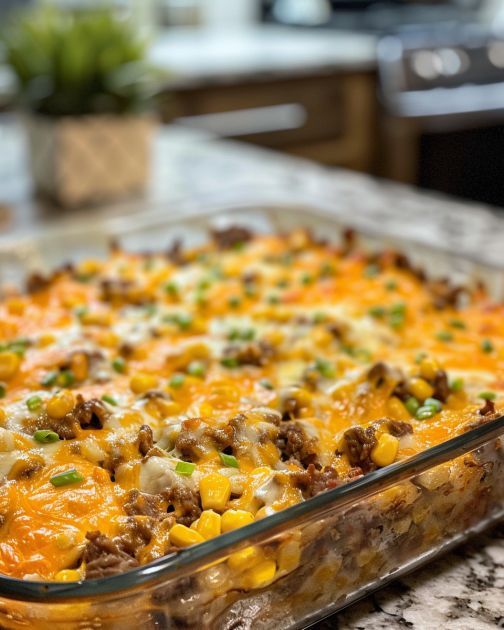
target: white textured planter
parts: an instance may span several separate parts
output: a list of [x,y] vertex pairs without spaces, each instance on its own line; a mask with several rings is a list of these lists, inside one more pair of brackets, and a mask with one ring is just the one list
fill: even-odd
[[150,167],[152,133],[155,125],[154,119],[147,116],[127,116],[98,115],[92,116],[52,118],[39,116],[25,116],[25,123],[27,131],[31,168],[36,191],[50,198],[65,207],[79,206],[114,200],[142,191],[147,183]]

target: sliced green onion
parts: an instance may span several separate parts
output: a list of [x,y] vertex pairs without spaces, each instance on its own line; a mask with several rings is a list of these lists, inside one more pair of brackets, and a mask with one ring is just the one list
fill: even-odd
[[151,303],[143,306],[144,311],[147,316],[151,317],[156,314],[157,310],[157,305]]
[[173,281],[168,281],[164,286],[164,291],[170,295],[174,296],[178,295],[179,289],[177,284]]
[[335,271],[335,267],[330,263],[326,262],[321,265],[320,272],[320,276],[323,278],[328,277],[334,275]]
[[420,406],[415,415],[418,420],[422,420],[432,418],[435,414],[436,416],[437,411],[433,406]]
[[80,319],[86,315],[89,311],[89,308],[86,306],[79,306],[75,308],[74,312],[77,318],[78,317]]
[[207,302],[207,298],[204,291],[198,289],[195,293],[194,299],[195,303],[199,306],[204,306]]
[[46,429],[42,430],[38,430],[33,434],[33,438],[40,443],[51,443],[55,442],[59,440],[59,435],[51,430]]
[[293,253],[289,252],[283,254],[280,258],[278,262],[283,265],[288,266],[292,265],[294,261],[294,257]]
[[181,461],[176,464],[175,471],[176,473],[188,476],[191,476],[196,468],[196,464],[188,462]]
[[0,399],[5,397],[7,393],[7,388],[5,384],[1,382],[0,383]]
[[257,331],[253,328],[246,328],[241,331],[241,340],[246,341],[251,341],[255,338],[256,332]]
[[312,283],[314,279],[312,275],[308,273],[303,273],[300,278],[301,284],[305,285],[305,286],[310,284]]
[[453,341],[453,334],[449,331],[438,331],[440,332],[436,333],[436,338],[440,341],[445,342],[449,342]]
[[224,465],[228,467],[239,468],[239,465],[237,459],[233,455],[229,455],[221,452],[219,455],[221,461]]
[[23,357],[26,351],[27,347],[29,343],[27,339],[19,339],[11,342],[7,344],[7,348],[11,351],[18,355],[18,356]]
[[235,368],[239,366],[239,362],[237,358],[233,357],[225,357],[221,359],[221,365],[222,365],[227,368]]
[[70,370],[63,370],[57,377],[57,382],[60,386],[65,387],[70,387],[75,381],[75,377],[74,373]]
[[327,361],[319,358],[315,362],[315,367],[318,372],[325,378],[332,378],[335,374],[334,366]]
[[59,372],[55,371],[51,371],[44,376],[41,382],[41,385],[45,387],[49,387],[54,385],[57,381],[59,374]]
[[83,475],[75,469],[72,469],[65,472],[60,473],[50,478],[51,484],[56,487],[60,487],[83,481],[84,479]]
[[478,394],[479,398],[492,401],[496,399],[497,395],[495,392],[491,391],[484,391]]
[[177,316],[177,318],[176,322],[181,330],[188,330],[191,326],[193,322],[193,318],[190,314],[186,314],[182,313]]
[[264,378],[259,381],[260,386],[264,388],[269,390],[273,390],[274,388],[273,384],[268,379]]
[[364,348],[355,348],[353,351],[353,356],[360,361],[364,362],[368,362],[372,359],[372,355],[370,351],[368,349]]
[[238,296],[230,296],[228,300],[228,306],[232,308],[237,308],[241,305],[242,299]]
[[289,284],[289,280],[287,279],[280,279],[276,284],[277,288],[283,289],[288,288]]
[[385,284],[385,289],[388,291],[393,291],[397,290],[398,286],[398,284],[396,280],[390,279],[392,280],[388,280]]
[[464,386],[464,380],[461,378],[455,378],[450,385],[450,389],[454,392],[461,392]]
[[38,396],[32,396],[26,400],[26,404],[29,410],[33,411],[37,409],[41,406],[42,402],[42,399]]
[[368,309],[368,314],[373,317],[376,318],[380,318],[384,317],[386,313],[386,309],[382,306],[377,305],[372,307]]
[[205,376],[206,369],[204,363],[200,361],[191,361],[187,368],[187,373],[192,376],[202,378]]
[[234,243],[233,243],[231,247],[233,250],[238,251],[242,251],[244,248],[246,244],[246,242],[244,241],[238,241]]
[[280,303],[280,298],[279,296],[275,294],[272,294],[267,297],[267,302],[272,305],[275,305]]
[[420,364],[424,358],[425,359],[428,356],[426,352],[422,351],[416,354],[415,361],[416,364]]
[[466,325],[464,321],[460,319],[451,319],[449,323],[450,326],[457,329],[461,329],[461,330],[466,328]]
[[183,374],[177,373],[171,377],[171,378],[169,382],[170,387],[177,389],[183,386],[183,385],[185,381],[185,377]]
[[328,319],[326,313],[320,311],[315,313],[314,312],[313,321],[315,324],[319,324],[324,322]]
[[379,275],[380,271],[380,267],[376,264],[372,263],[372,264],[367,265],[364,270],[364,276],[368,278],[373,278]]
[[494,346],[490,339],[486,339],[481,342],[481,350],[486,353],[490,353],[494,350]]
[[249,283],[247,283],[244,290],[245,295],[249,298],[253,298],[257,296],[257,288],[253,285]]
[[87,283],[93,278],[93,274],[91,273],[76,273],[74,277],[78,282],[83,283]]
[[437,399],[429,397],[424,401],[423,406],[428,407],[433,407],[437,411],[441,411],[442,407],[442,402]]
[[198,282],[197,287],[198,291],[203,291],[209,288],[212,284],[212,280],[209,278],[203,278]]
[[251,341],[255,338],[256,330],[253,328],[246,328],[242,329],[234,328],[228,333],[228,339],[231,341],[240,341],[238,340],[247,341]]
[[417,412],[420,407],[420,405],[416,398],[412,397],[410,397],[406,400],[405,405],[407,409],[412,416],[415,416]]
[[103,401],[113,406],[117,406],[118,403],[115,398],[108,394],[103,394],[101,398]]
[[112,362],[112,366],[114,370],[118,373],[122,374],[125,373],[126,369],[126,362],[124,358],[120,357],[116,357]]
[[402,327],[405,321],[406,313],[406,306],[403,302],[392,305],[389,311],[389,324],[394,328],[398,328]]

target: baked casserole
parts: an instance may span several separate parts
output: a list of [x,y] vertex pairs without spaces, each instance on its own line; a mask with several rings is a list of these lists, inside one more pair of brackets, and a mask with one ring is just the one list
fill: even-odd
[[[6,290],[0,306],[0,475],[0,574],[25,580],[66,582],[110,577],[249,524],[414,455],[500,416],[504,386],[504,307],[490,301],[483,286],[470,289],[431,279],[394,250],[369,255],[357,247],[350,232],[339,247],[318,241],[303,229],[280,235],[254,235],[242,227],[214,231],[206,245],[186,250],[176,243],[168,252],[131,254],[114,245],[107,260],[90,259],[56,270],[51,277],[32,275],[25,293]],[[303,576],[313,587],[339,575],[342,588],[381,571],[384,535],[408,547],[428,545],[446,524],[486,510],[491,499],[486,483],[502,472],[502,455],[481,465],[472,453],[456,463],[379,494],[366,508],[367,520],[385,519],[379,526],[356,527],[361,517],[338,523],[331,535],[333,543],[341,536],[345,545],[321,546],[321,530],[290,531],[270,546],[248,545],[210,567],[205,588],[221,596],[232,591],[250,594],[275,582],[284,583],[310,557],[318,562]],[[186,625],[199,625],[197,605]],[[225,597],[219,611],[235,600]],[[177,597],[166,595],[175,609]]]

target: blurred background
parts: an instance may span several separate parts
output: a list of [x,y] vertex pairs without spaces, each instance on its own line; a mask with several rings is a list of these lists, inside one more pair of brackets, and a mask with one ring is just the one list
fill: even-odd
[[[38,192],[66,206],[95,203],[140,190],[149,179],[149,144],[153,136],[174,125],[214,138],[231,139],[308,159],[327,166],[342,167],[504,207],[504,45],[504,0],[206,0],[121,0],[102,2],[70,0],[0,0],[0,23],[3,36],[0,53],[0,202],[6,206],[19,197],[12,159],[20,132],[29,140],[32,179]],[[101,171],[117,172],[117,185],[99,191],[97,169],[86,163],[102,159]],[[97,7],[111,13],[113,22],[90,16]],[[71,25],[61,23],[62,16],[78,16]],[[127,118],[128,133],[121,128],[120,117]]]

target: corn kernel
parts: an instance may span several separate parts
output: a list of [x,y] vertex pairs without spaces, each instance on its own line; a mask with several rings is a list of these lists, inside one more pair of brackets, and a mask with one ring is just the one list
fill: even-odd
[[76,545],[76,539],[75,535],[71,532],[64,532],[59,533],[56,537],[55,541],[58,548],[62,550],[67,550],[71,548]]
[[276,563],[272,560],[264,560],[248,571],[244,575],[244,584],[245,588],[256,589],[265,587],[273,580],[276,570]]
[[81,352],[73,354],[71,361],[71,369],[75,377],[78,381],[82,381],[86,379],[88,375],[88,359],[85,353]]
[[15,375],[19,368],[21,361],[20,357],[16,353],[8,351],[0,352],[0,380],[9,380]]
[[181,524],[175,524],[169,532],[170,543],[179,547],[186,547],[203,542],[205,540],[200,533]]
[[159,382],[157,377],[155,375],[142,373],[138,373],[130,379],[130,387],[134,394],[142,394],[148,391],[157,387]]
[[84,276],[93,275],[99,272],[103,266],[103,264],[101,261],[94,259],[86,259],[81,262],[77,267],[77,273]]
[[251,523],[254,521],[254,516],[250,512],[243,510],[239,510],[229,509],[231,510],[226,510],[222,516],[222,520],[221,525],[223,533],[236,529]]
[[161,420],[162,417],[158,407],[156,404],[156,400],[155,399],[151,399],[146,402],[144,407],[146,412],[150,415],[157,420]]
[[113,348],[118,346],[119,342],[119,338],[117,334],[111,331],[102,331],[100,335],[96,337],[98,342],[105,347],[109,348]]
[[416,398],[422,401],[428,398],[433,396],[434,390],[432,386],[423,379],[419,378],[414,378],[409,381],[408,388],[411,394]]
[[197,519],[191,523],[190,528],[190,529],[198,531],[199,519]]
[[232,570],[239,571],[251,567],[264,558],[261,548],[257,546],[250,546],[231,554],[228,559],[228,565]]
[[392,396],[387,402],[387,415],[396,420],[405,420],[409,419],[410,415],[408,411],[405,406],[399,398]]
[[204,510],[209,509],[220,511],[224,510],[231,494],[231,485],[230,480],[226,477],[217,473],[211,473],[201,479],[199,485],[202,505]]
[[49,416],[56,419],[60,419],[62,418],[73,409],[75,403],[73,394],[68,390],[62,390],[54,395],[54,396],[46,402],[46,409]]
[[4,423],[7,417],[7,415],[4,409],[0,407],[0,425],[1,427]]
[[273,513],[272,509],[266,506],[263,506],[256,512],[255,516],[255,520],[259,520]]
[[378,466],[383,467],[393,463],[397,455],[399,444],[399,440],[395,437],[387,433],[383,433],[379,438],[377,445],[371,450],[371,460]]
[[25,312],[26,303],[22,299],[18,298],[9,298],[6,302],[6,307],[10,314],[15,315],[21,315]]
[[420,372],[421,376],[425,379],[430,380],[434,379],[439,368],[439,363],[434,359],[430,357],[425,357],[420,363]]
[[41,347],[45,347],[50,345],[54,343],[56,339],[53,333],[44,333],[39,336],[38,341],[38,346]]
[[287,540],[278,547],[277,559],[279,570],[290,572],[294,570],[299,565],[301,556],[301,550],[299,541],[295,540]]
[[112,320],[111,313],[107,311],[88,311],[81,316],[81,322],[86,325],[105,326],[110,325]]
[[66,569],[57,572],[54,577],[54,580],[64,582],[77,581],[81,579],[81,574],[78,570],[70,569]]
[[201,513],[197,527],[197,531],[206,539],[213,538],[221,534],[221,516],[212,510],[206,510]]

